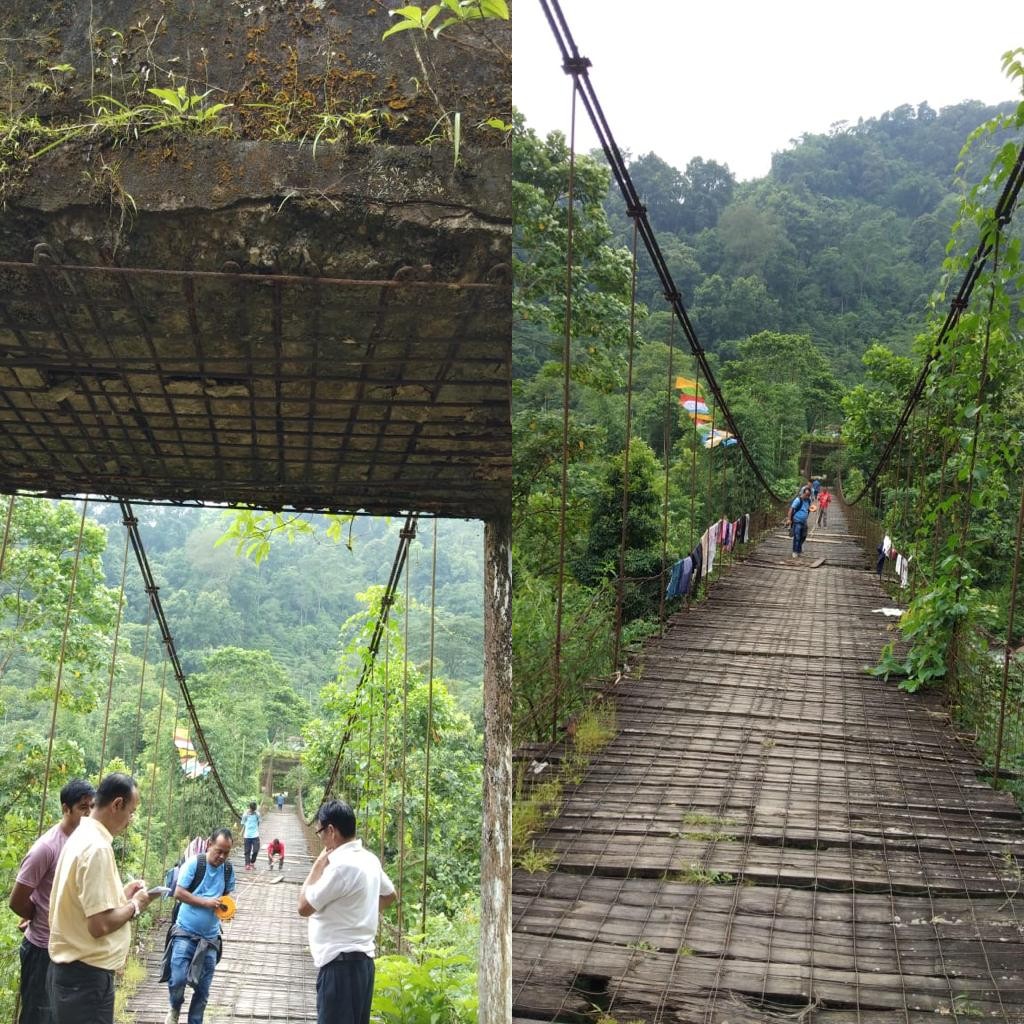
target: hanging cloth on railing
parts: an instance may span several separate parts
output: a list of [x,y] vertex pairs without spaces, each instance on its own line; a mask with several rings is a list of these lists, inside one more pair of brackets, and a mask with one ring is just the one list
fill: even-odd
[[703,563],[703,553],[701,544],[699,541],[689,556],[693,566],[690,583],[690,591],[695,591],[698,585],[702,575]]
[[671,576],[666,593],[667,598],[684,597],[688,594],[694,567],[692,556],[687,556],[674,563]]
[[895,566],[897,574],[900,580],[900,585],[902,589],[908,587],[909,567],[909,563],[910,559],[902,555],[897,553]]
[[706,578],[710,576],[713,570],[714,562],[717,553],[718,541],[718,522],[707,529],[701,538],[701,544],[703,559],[703,576]]

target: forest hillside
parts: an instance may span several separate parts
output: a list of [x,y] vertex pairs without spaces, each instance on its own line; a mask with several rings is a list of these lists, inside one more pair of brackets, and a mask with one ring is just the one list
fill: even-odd
[[[956,178],[976,179],[980,170],[974,161],[957,173],[960,151],[971,131],[997,114],[1013,111],[1013,102],[991,107],[972,100],[935,111],[926,103],[904,105],[853,125],[837,121],[827,134],[805,134],[788,149],[774,155],[768,176],[739,184],[725,165],[695,157],[683,170],[672,167],[652,152],[631,160],[630,171],[704,347],[728,359],[736,353],[733,343],[762,330],[810,335],[829,360],[839,378],[848,382],[862,376],[861,356],[873,340],[905,355],[937,283],[962,192]],[[607,202],[611,224],[624,245],[628,243],[628,228],[617,193]],[[660,295],[650,274],[641,278],[639,297],[654,309]]]

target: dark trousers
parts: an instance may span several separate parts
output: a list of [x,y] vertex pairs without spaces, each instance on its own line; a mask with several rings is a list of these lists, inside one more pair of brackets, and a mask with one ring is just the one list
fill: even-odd
[[245,864],[255,864],[260,845],[260,837],[244,838],[244,852]]
[[114,1008],[114,972],[77,961],[69,963],[52,963],[49,973],[50,996],[56,1024],[113,1024]]
[[53,1024],[48,986],[48,971],[51,964],[47,949],[38,947],[24,937],[19,952],[21,968],[20,979],[20,1015],[18,1019],[19,1024]]
[[353,960],[334,960],[320,968],[317,979],[317,1024],[369,1024],[375,972],[374,959],[367,957]]
[[793,520],[793,552],[797,554],[802,554],[802,547],[807,535],[808,530],[806,521],[801,522]]

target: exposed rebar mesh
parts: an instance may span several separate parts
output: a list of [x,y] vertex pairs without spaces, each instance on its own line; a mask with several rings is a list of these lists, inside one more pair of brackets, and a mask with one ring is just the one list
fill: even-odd
[[406,279],[378,281],[57,265],[43,248],[33,264],[0,262],[0,490],[60,495],[88,492],[146,500],[248,504],[258,507],[396,512],[403,510],[482,518],[508,506],[511,474],[509,295],[508,284],[456,284]]

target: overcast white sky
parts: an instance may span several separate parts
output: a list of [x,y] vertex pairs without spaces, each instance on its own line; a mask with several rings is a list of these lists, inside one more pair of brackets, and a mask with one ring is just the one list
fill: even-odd
[[[561,0],[561,6],[580,53],[591,60],[590,78],[618,144],[636,157],[651,150],[681,170],[694,155],[727,164],[741,181],[769,171],[771,156],[803,133],[825,132],[834,121],[875,117],[902,104],[926,101],[935,109],[970,98],[989,103],[1021,99],[999,69],[1001,53],[1024,44],[1024,0],[983,0],[973,3],[944,0],[860,0],[858,4],[819,0],[675,0]],[[542,134],[558,127],[568,133],[571,87],[539,0],[516,0],[513,9],[513,96],[529,125]],[[579,149],[597,145],[582,107],[577,119]]]

